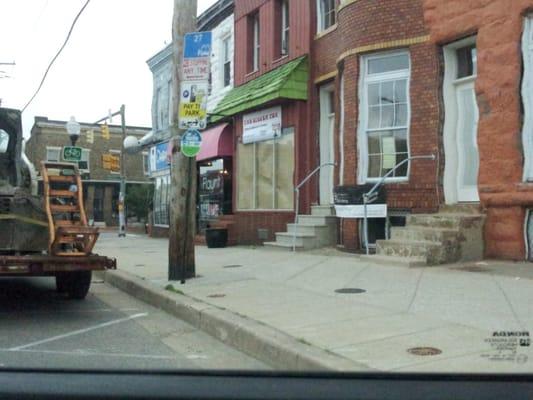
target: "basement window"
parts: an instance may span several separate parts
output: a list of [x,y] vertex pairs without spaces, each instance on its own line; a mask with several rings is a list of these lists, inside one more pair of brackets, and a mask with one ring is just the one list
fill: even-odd
[[[383,240],[391,238],[391,227],[404,227],[406,224],[406,216],[410,213],[406,211],[389,211],[389,215],[385,218],[372,218],[368,219],[368,237],[369,249],[375,250],[377,240]],[[364,223],[361,218],[359,225],[360,248],[365,251],[364,236]]]

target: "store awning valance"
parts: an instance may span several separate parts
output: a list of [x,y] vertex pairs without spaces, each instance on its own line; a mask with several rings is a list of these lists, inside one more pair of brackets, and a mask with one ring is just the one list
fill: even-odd
[[213,122],[221,119],[256,107],[276,99],[282,99],[307,100],[308,76],[308,61],[306,55],[287,63],[257,78],[231,90],[218,105],[214,111],[211,120]]
[[202,138],[202,142],[200,151],[196,157],[196,161],[201,161],[211,159],[232,156],[233,154],[232,130],[230,125],[224,123],[213,127],[201,133]]

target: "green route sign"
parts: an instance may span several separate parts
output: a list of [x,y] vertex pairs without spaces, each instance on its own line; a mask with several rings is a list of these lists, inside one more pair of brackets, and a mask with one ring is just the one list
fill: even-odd
[[181,151],[185,156],[190,157],[195,157],[199,153],[201,146],[202,139],[201,135],[199,131],[195,129],[188,129],[182,137],[181,142]]
[[64,146],[62,154],[64,162],[65,161],[81,161],[82,155],[82,148],[80,147],[68,146]]

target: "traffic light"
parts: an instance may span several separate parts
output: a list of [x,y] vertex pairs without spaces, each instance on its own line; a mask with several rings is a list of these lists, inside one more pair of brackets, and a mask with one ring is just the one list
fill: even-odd
[[101,127],[101,134],[104,139],[109,140],[110,138],[110,133],[109,128],[107,124],[103,124]]
[[86,135],[86,139],[87,143],[92,144],[94,143],[94,132],[91,128],[90,130],[87,130]]

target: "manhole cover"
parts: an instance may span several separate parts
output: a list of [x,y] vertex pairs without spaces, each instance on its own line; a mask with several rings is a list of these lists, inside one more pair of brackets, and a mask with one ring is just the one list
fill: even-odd
[[366,290],[358,288],[342,288],[335,290],[336,293],[345,294],[358,294],[366,292]]
[[232,265],[226,265],[222,267],[224,268],[238,268],[243,267],[242,265],[234,264]]
[[407,352],[414,355],[423,356],[431,356],[441,354],[442,352],[441,350],[433,347],[415,347],[407,350]]
[[145,264],[135,264],[135,267],[145,267]]
[[207,297],[212,298],[221,298],[227,296],[224,294],[210,294],[212,295],[208,295]]
[[145,253],[157,253],[157,251],[153,250],[146,250]]

